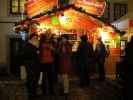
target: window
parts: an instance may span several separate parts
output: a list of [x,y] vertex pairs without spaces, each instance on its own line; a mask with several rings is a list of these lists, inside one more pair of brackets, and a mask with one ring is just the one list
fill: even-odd
[[107,22],[110,22],[110,2],[106,2],[106,7],[104,13],[103,17],[102,15],[103,19]]
[[10,13],[13,14],[21,14],[24,10],[24,4],[26,0],[10,0]]
[[115,3],[114,6],[114,20],[116,20],[123,16],[127,13],[127,6],[128,8],[127,4]]

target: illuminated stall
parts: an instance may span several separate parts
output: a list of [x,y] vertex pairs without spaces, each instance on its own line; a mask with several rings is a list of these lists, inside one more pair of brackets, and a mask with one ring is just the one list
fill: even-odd
[[[55,35],[68,34],[77,34],[77,36],[78,36],[82,35],[81,30],[83,33],[83,31],[87,33],[88,36],[90,41],[93,43],[95,43],[96,38],[98,35],[102,36],[104,42],[112,47],[117,47],[117,43],[119,39],[119,35],[116,33],[114,28],[113,28],[109,25],[107,25],[97,18],[103,15],[106,4],[105,0],[74,0],[73,4],[70,4],[66,7],[60,9],[60,8],[58,5],[58,0],[28,0],[25,5],[27,14],[29,18],[38,23],[38,25],[30,25],[33,27],[30,27],[30,32],[36,32],[39,34],[44,33],[47,29],[51,29],[53,33],[57,34]],[[93,16],[94,14],[95,16],[95,17]]]
[[25,6],[28,17],[32,18],[32,17],[37,15],[43,12],[48,12],[46,11],[50,10],[55,6],[57,6],[58,2],[58,0],[27,0],[25,4]]
[[[24,29],[28,29],[29,34],[32,34],[30,33],[35,32],[39,34],[45,33],[46,30],[50,29],[52,32],[53,33],[57,35],[68,34],[69,36],[73,36],[77,38],[71,38],[72,40],[75,39],[75,41],[79,41],[79,37],[84,34],[88,34],[87,35],[91,43],[95,46],[97,36],[101,36],[103,40],[103,41],[106,45],[110,45],[110,48],[119,48],[120,41],[120,37],[117,30],[110,25],[105,23],[98,18],[101,17],[103,15],[106,4],[105,0],[73,0],[75,1],[71,3],[73,4],[68,4],[63,7],[59,5],[57,4],[59,4],[58,0],[27,0],[25,5],[26,11],[28,18],[23,21],[22,21],[21,25]],[[113,49],[114,54],[119,50]],[[75,42],[76,45],[78,45],[78,42]],[[75,50],[76,49],[72,50],[75,51]]]

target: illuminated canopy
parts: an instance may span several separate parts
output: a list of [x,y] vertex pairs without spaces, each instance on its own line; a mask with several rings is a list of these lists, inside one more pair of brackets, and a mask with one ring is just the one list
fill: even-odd
[[[82,33],[81,30],[85,30],[86,31],[88,35],[100,33],[99,36],[102,33],[106,34],[107,33],[114,34],[114,28],[110,26],[108,26],[97,18],[103,14],[106,4],[105,0],[74,0],[73,5],[68,5],[67,7],[59,8],[58,8],[54,11],[52,11],[54,7],[58,5],[58,0],[27,0],[26,5],[26,9],[28,17],[31,18],[39,23],[39,25],[37,25],[37,29],[38,33],[41,33],[48,29],[57,30],[62,30],[69,31],[73,30],[75,31],[79,31],[79,33]],[[45,12],[50,12],[48,11],[52,12],[50,14]],[[92,16],[94,15],[98,17],[96,17]],[[35,28],[34,26],[33,30]],[[111,36],[114,37],[114,35]],[[83,11],[84,10],[86,11]]]
[[55,6],[57,6],[58,2],[58,0],[27,0],[25,5],[26,9],[26,11],[29,18],[30,16],[30,18],[34,16],[47,11],[51,9]]
[[43,28],[47,28],[50,27],[48,28],[55,27],[60,28],[66,30],[72,30],[70,29],[80,30],[95,31],[96,29],[97,28],[101,26],[101,22],[100,21],[96,19],[91,16],[89,16],[83,13],[77,11],[71,8],[69,9],[68,9],[64,11],[63,10],[63,14],[61,13],[60,12],[57,16],[56,14],[51,16],[43,16],[39,18],[37,18],[37,19],[41,26],[42,24],[43,26]]
[[[111,26],[108,26],[104,23],[96,18],[92,17],[93,16],[88,16],[87,14],[74,10],[76,9],[70,8],[65,10],[58,12],[51,14],[53,15],[48,15],[42,16],[38,18],[33,19],[36,20],[40,23],[40,27],[39,25],[38,28],[40,32],[44,30],[45,32],[45,29],[50,29],[55,30],[53,29],[60,30],[68,30],[66,31],[74,30],[81,31],[79,30],[84,30],[88,33],[90,34],[94,33],[101,32],[101,28],[103,31],[102,33],[106,33],[110,32],[111,33],[115,31]],[[100,32],[99,30],[100,28]]]
[[[33,17],[41,13],[47,12],[49,10],[53,9],[53,7],[57,7],[58,5],[58,0],[27,0],[25,5],[28,17],[32,18]],[[106,4],[105,0],[74,0],[74,2],[73,2],[75,6],[76,7],[81,8],[87,12],[88,13],[99,16],[103,15],[103,14]]]
[[101,16],[103,15],[106,4],[105,0],[75,0],[75,3],[74,3],[76,7],[79,7],[80,9],[80,7],[87,12],[94,15]]

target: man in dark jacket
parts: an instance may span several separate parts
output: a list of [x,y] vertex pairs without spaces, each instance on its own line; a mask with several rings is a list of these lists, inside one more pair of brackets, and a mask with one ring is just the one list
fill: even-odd
[[78,48],[77,53],[77,58],[78,62],[77,60],[79,71],[80,81],[80,85],[81,87],[88,86],[90,81],[89,68],[90,65],[89,62],[92,57],[92,55],[93,49],[90,43],[88,42],[87,35],[83,35],[82,37],[81,35],[81,41]]
[[36,95],[36,93],[38,82],[39,77],[40,73],[39,68],[40,70],[39,66],[40,62],[39,64],[39,57],[38,42],[38,35],[34,33],[29,36],[29,40],[27,44],[26,43],[23,49],[23,55],[24,65],[26,66],[27,76],[27,85],[26,83],[29,95],[29,99],[31,99],[35,97]]

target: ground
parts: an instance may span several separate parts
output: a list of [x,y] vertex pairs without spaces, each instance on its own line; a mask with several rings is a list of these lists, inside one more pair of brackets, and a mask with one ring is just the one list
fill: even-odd
[[[70,83],[70,91],[68,96],[60,96],[58,92],[58,89],[55,95],[48,95],[42,96],[42,95],[35,99],[36,100],[123,100],[122,91],[123,88],[122,85],[119,84],[118,80],[113,80],[107,79],[107,80],[103,82],[99,82],[99,81],[95,79],[91,79],[91,81],[90,86],[84,88],[80,88],[79,85],[79,81],[77,80],[71,80]],[[24,81],[16,80],[8,80],[2,79],[0,82],[0,100],[27,100],[27,91],[24,84],[25,83]],[[40,89],[39,90],[40,92]]]

